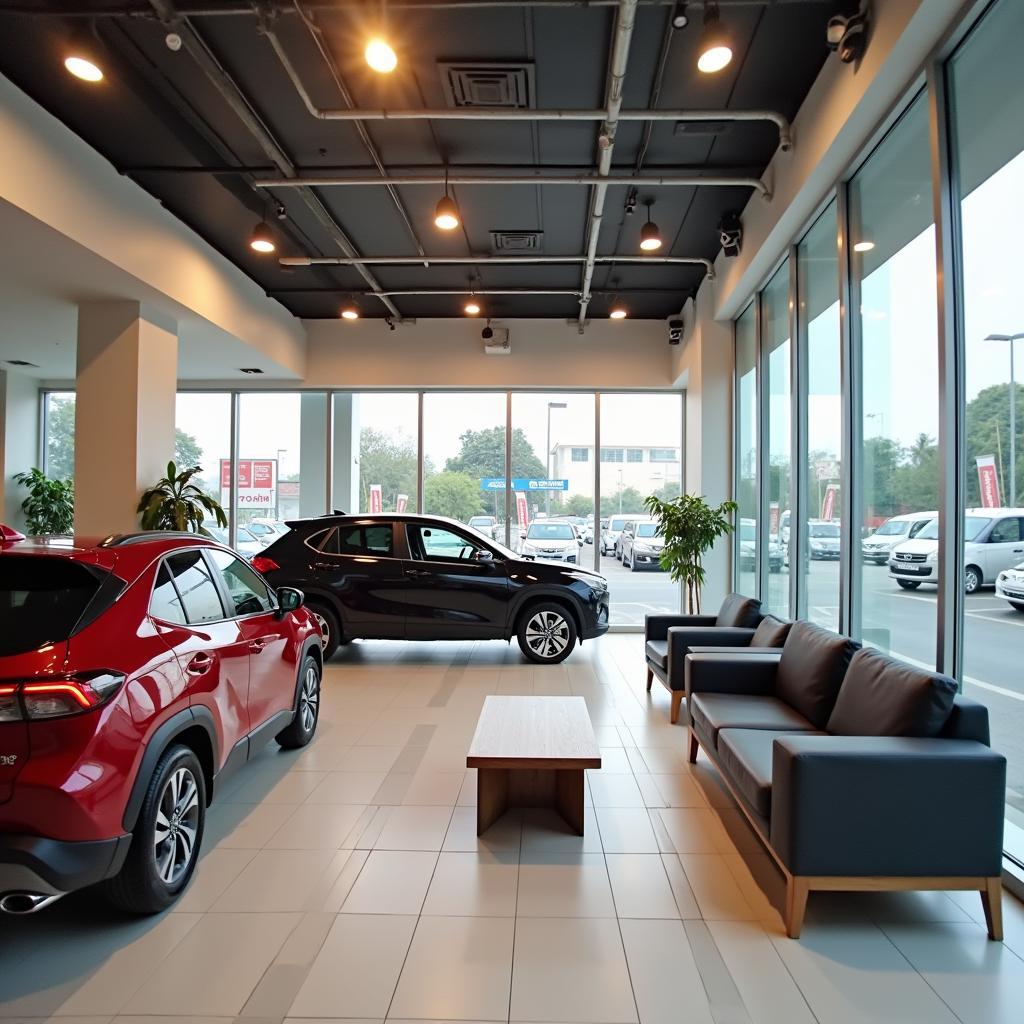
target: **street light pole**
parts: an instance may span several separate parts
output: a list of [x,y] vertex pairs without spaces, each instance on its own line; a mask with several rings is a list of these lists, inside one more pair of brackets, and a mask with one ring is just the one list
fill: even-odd
[[276,522],[280,520],[280,491],[281,477],[280,468],[281,460],[280,458],[282,454],[287,454],[287,449],[277,449],[277,455],[275,471],[275,512],[274,517]]
[[[547,428],[546,449],[545,471],[549,479],[552,477],[551,460],[551,409],[563,409],[567,408],[567,403],[561,402],[547,402]],[[550,515],[550,489],[545,488],[545,509],[546,515]]]
[[1009,507],[1016,508],[1016,409],[1014,356],[1015,342],[1024,338],[1024,332],[1013,334],[989,334],[985,340],[994,341],[1005,341],[1009,342],[1010,362],[1010,384],[1009,403],[1010,425],[1009,454],[1010,484]]

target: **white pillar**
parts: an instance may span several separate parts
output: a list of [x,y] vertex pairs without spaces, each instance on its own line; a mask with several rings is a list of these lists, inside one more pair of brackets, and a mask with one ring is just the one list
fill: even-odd
[[0,370],[0,522],[19,529],[24,529],[25,519],[20,506],[27,492],[14,481],[13,477],[39,464],[40,393],[37,381],[22,374]]
[[359,394],[339,393],[334,396],[333,473],[333,508],[351,513],[369,510],[366,501],[361,509],[359,453],[361,428]]
[[328,415],[328,396],[319,392],[302,393],[300,400],[300,516],[304,518],[323,515],[328,511],[327,490],[328,463],[327,459]]
[[135,301],[83,303],[79,308],[77,351],[75,483],[75,533],[95,536],[139,530],[138,501],[142,492],[166,474],[167,461],[173,457],[178,343],[175,324],[157,318]]

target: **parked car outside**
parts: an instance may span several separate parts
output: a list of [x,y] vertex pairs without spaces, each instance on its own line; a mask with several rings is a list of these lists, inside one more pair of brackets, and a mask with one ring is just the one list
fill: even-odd
[[838,560],[840,556],[841,531],[839,522],[828,520],[808,520],[808,555],[811,560]]
[[578,562],[582,539],[575,526],[568,522],[550,519],[533,522],[521,536],[520,553],[525,557],[551,561],[565,562],[574,564]]
[[646,518],[643,513],[634,512],[627,514],[617,514],[608,517],[607,524],[602,530],[601,539],[601,555],[612,554],[619,556],[619,537],[625,524],[631,520]]
[[995,589],[996,596],[1008,601],[1012,608],[1019,612],[1024,612],[1024,561],[1010,568],[999,573],[996,578]]
[[497,518],[493,516],[480,515],[471,517],[468,521],[467,525],[489,539],[495,540],[499,540],[499,526]]
[[862,556],[865,562],[873,562],[880,565],[888,562],[891,551],[900,544],[917,536],[928,523],[937,518],[938,513],[934,511],[896,515],[886,520],[872,533],[862,541]]
[[525,657],[546,665],[563,661],[579,641],[596,637],[608,631],[609,593],[605,578],[570,563],[561,565],[521,556],[452,519],[409,514],[381,514],[366,516],[331,516],[290,522],[291,531],[256,558],[254,564],[272,584],[299,587],[306,595],[308,607],[321,624],[325,657],[333,656],[339,645],[354,639],[416,639],[421,640],[516,639]]
[[[1014,568],[1024,557],[1024,508],[975,508],[965,510],[964,529],[965,593],[974,593],[982,586],[993,585],[1001,572]],[[923,583],[934,584],[939,583],[938,564],[939,523],[936,517],[918,532],[916,537],[895,547],[889,558],[889,575],[902,589],[915,590]]]
[[[739,527],[739,555],[740,567],[742,571],[754,571],[756,563],[756,524],[753,519],[743,518]],[[768,546],[768,566],[771,573],[780,572],[783,564],[784,552],[778,537],[773,535],[769,537]]]
[[[237,541],[234,549],[250,562],[254,556],[264,550],[267,544],[260,540],[246,527],[241,525],[236,528]],[[229,547],[229,531],[224,528],[204,524],[203,528],[210,537],[219,543]]]
[[199,535],[148,532],[92,542],[68,538],[32,538],[0,547],[0,908],[9,913],[32,913],[71,891],[99,883],[114,904],[131,912],[155,913],[171,905],[189,883],[202,845],[207,808],[231,774],[273,738],[284,748],[302,747],[313,738],[318,720],[322,658],[319,631],[298,590],[273,591],[237,554]]
[[662,569],[660,557],[665,545],[664,537],[659,533],[659,524],[653,520],[632,522],[626,526],[620,537],[620,544],[622,551],[622,566],[633,572],[643,568]]

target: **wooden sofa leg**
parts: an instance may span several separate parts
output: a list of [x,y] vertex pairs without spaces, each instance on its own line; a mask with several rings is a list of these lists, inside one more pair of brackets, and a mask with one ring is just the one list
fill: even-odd
[[699,747],[699,743],[691,728],[689,732],[688,753],[688,759],[689,763],[694,764],[697,762],[697,758]]
[[647,692],[651,691],[653,682],[654,674],[652,669],[648,666],[646,676],[646,688]]
[[808,898],[809,888],[807,880],[799,876],[790,876],[787,881],[785,926],[789,937],[795,939],[800,937]]
[[1001,899],[1002,895],[1002,881],[1000,877],[988,877],[986,881],[986,888],[981,890],[981,898],[987,926],[989,938],[995,941],[1002,941],[1003,935]]
[[671,724],[677,724],[680,716],[680,709],[682,700],[684,696],[684,691],[672,691],[671,698],[671,703],[670,720]]

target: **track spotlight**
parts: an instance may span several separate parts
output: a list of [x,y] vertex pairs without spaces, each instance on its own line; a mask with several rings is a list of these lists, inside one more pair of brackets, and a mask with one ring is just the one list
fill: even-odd
[[704,8],[704,21],[698,49],[699,55],[697,65],[699,70],[705,73],[714,73],[723,69],[731,62],[733,55],[732,42],[720,19],[717,2],[707,1]]
[[720,240],[723,251],[727,257],[734,257],[739,255],[742,242],[742,223],[737,213],[729,212],[724,215],[719,224]]
[[397,57],[392,47],[382,38],[376,37],[369,40],[364,53],[365,59],[370,68],[380,73],[391,73],[397,65]]
[[690,21],[687,12],[687,2],[677,2],[674,6],[671,21],[673,28],[678,30],[686,27]]
[[249,240],[249,247],[256,252],[263,254],[273,253],[276,249],[276,245],[270,232],[269,226],[265,221],[261,221],[253,230]]
[[858,13],[851,16],[836,15],[829,19],[826,30],[826,40],[828,48],[837,53],[842,63],[854,63],[862,57],[866,49],[868,28],[867,0],[862,0]]
[[104,80],[104,74],[99,61],[96,39],[89,33],[77,33],[69,39],[64,51],[64,65],[67,71],[78,79],[91,83],[96,83]]
[[341,309],[340,314],[343,319],[351,321],[359,320],[360,315],[359,310],[354,300],[348,298]]
[[651,207],[653,204],[653,200],[647,200],[645,204],[647,208],[647,221],[643,226],[641,230],[640,241],[640,248],[646,252],[651,252],[660,249],[662,245],[662,239],[658,227],[651,219]]

